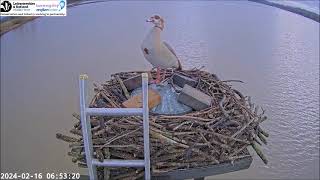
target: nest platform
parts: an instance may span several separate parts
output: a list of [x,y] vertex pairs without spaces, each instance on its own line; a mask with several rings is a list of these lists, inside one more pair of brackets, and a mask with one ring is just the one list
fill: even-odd
[[[182,75],[197,80],[196,89],[212,97],[212,103],[208,108],[179,115],[168,115],[150,114],[150,140],[151,170],[153,178],[175,179],[194,178],[223,173],[247,168],[251,165],[252,158],[246,147],[251,146],[264,163],[268,163],[267,159],[260,149],[261,145],[266,144],[269,134],[260,127],[260,123],[266,120],[265,111],[251,102],[250,96],[245,96],[240,92],[232,87],[231,83],[239,80],[221,80],[214,74],[197,69],[187,70],[179,70],[167,69],[162,75],[165,81],[170,83],[174,74]],[[134,116],[124,117],[102,117],[90,116],[94,151],[94,156],[101,161],[105,159],[143,159],[143,139],[142,118]],[[88,107],[97,108],[117,108],[122,107],[122,103],[127,100],[129,91],[123,86],[123,82],[146,71],[122,72],[111,75],[111,79],[99,85],[94,83],[95,94]],[[69,143],[70,150],[68,154],[79,167],[86,167],[85,157],[80,118],[78,114],[72,113],[76,121],[70,132],[73,136],[57,133],[55,137]],[[97,167],[99,179],[141,179],[144,174],[143,168],[111,168]],[[150,78],[155,78],[157,72],[149,71]],[[240,164],[238,167],[233,164]]]

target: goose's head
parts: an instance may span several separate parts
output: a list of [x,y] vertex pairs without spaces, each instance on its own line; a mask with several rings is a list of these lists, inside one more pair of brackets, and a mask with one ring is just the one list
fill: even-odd
[[153,23],[155,26],[156,27],[160,28],[162,31],[164,27],[164,22],[163,18],[158,15],[153,15],[155,16],[152,16],[148,19],[145,21]]

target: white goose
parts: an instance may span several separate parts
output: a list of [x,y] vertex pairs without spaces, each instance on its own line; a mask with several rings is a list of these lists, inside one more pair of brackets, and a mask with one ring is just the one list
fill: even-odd
[[154,26],[145,38],[142,43],[141,48],[143,52],[144,56],[153,66],[157,68],[157,77],[156,81],[157,85],[159,83],[161,79],[160,77],[161,69],[172,68],[182,69],[181,64],[176,54],[171,46],[167,43],[161,40],[161,32],[163,31],[164,27],[164,21],[160,16],[156,15],[154,15],[147,20],[147,22],[151,22],[155,25]]

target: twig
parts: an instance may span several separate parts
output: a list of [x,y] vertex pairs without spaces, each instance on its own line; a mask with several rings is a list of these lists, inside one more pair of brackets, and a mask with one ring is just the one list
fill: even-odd
[[73,143],[74,142],[78,142],[79,140],[75,138],[68,136],[58,133],[56,134],[56,138],[62,140],[66,142],[69,142]]
[[127,99],[131,98],[130,97],[130,95],[128,91],[120,77],[117,75],[115,77],[116,79],[119,83]]
[[239,130],[231,136],[233,138],[240,134],[243,130],[247,128],[252,122],[254,122],[255,119],[253,118]]
[[109,140],[101,147],[105,147],[114,141],[126,136],[135,132],[141,129],[142,128],[138,128],[134,130],[123,134],[110,139],[111,140]]
[[257,145],[253,142],[251,145],[257,154],[265,164],[268,164],[268,161],[265,156]]
[[225,80],[220,82],[236,82],[245,83],[243,81],[239,80]]

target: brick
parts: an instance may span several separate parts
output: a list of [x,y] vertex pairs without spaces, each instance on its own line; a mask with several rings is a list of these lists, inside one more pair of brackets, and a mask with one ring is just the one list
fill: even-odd
[[136,88],[141,87],[142,83],[142,79],[141,75],[136,75],[138,76],[134,76],[123,81],[124,84],[129,91],[136,89]]
[[192,87],[196,87],[198,82],[197,80],[184,76],[180,74],[177,74],[175,73],[172,78],[173,78],[173,83],[177,85],[182,88],[186,84],[190,85]]
[[[128,91],[131,91],[137,88],[142,86],[142,78],[141,74],[139,75],[137,75],[127,79],[123,81],[123,83],[126,87]],[[148,78],[150,82],[151,76],[151,75],[152,74],[148,73]]]
[[181,103],[186,105],[196,110],[201,110],[206,108],[210,106],[212,98],[204,93],[186,84],[183,88],[181,92],[178,97],[178,101]]

